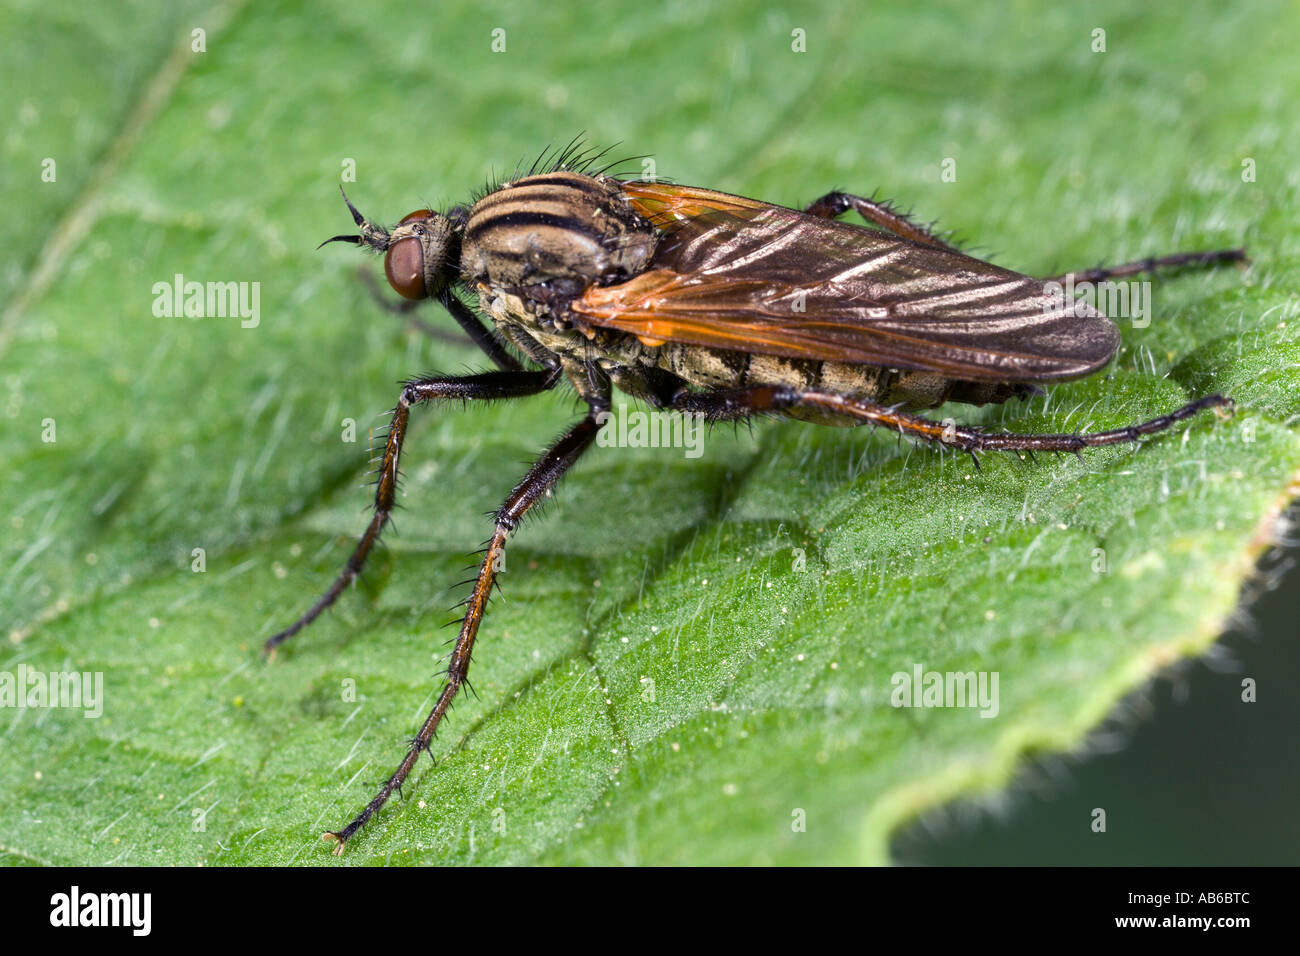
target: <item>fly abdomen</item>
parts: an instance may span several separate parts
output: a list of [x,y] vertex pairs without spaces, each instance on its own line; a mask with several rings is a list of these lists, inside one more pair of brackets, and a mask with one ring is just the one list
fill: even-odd
[[479,200],[469,212],[461,253],[461,270],[469,280],[486,282],[496,288],[518,288],[561,279],[579,279],[584,286],[630,277],[644,270],[655,248],[658,233],[651,224],[633,210],[615,180],[559,170],[506,184]]

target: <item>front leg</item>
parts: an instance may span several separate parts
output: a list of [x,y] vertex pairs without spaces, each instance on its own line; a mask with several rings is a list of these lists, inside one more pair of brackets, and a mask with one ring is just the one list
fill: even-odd
[[[524,366],[505,350],[498,339],[476,314],[449,289],[437,298],[469,337],[471,342],[488,356],[498,368],[507,371],[520,371]],[[459,345],[464,344],[464,339],[453,333],[428,323],[414,314],[427,300],[392,299],[380,286],[369,269],[361,267],[357,274],[374,302],[386,311],[405,317],[410,325],[432,339]]]
[[548,390],[558,381],[558,374],[550,371],[505,371],[453,378],[428,378],[409,382],[404,387],[392,415],[383,457],[378,472],[374,511],[371,521],[344,567],[333,583],[311,608],[288,627],[265,641],[264,653],[270,655],[281,644],[307,626],[336,601],[347,585],[357,577],[390,517],[395,503],[399,462],[411,405],[437,400],[485,400],[522,397]]
[[446,672],[446,683],[400,764],[369,804],[342,830],[323,833],[323,838],[337,843],[333,854],[341,854],[346,843],[386,802],[404,783],[423,751],[428,751],[440,723],[461,686],[465,684],[476,638],[505,548],[507,539],[534,504],[545,495],[591,445],[601,426],[598,415],[609,407],[607,394],[604,400],[591,404],[587,415],[536,462],[507,498],[495,515],[495,526],[470,595],[464,603],[466,609]]
[[511,371],[520,371],[523,367],[503,346],[491,329],[487,327],[479,316],[459,299],[449,287],[440,297],[439,301],[480,349],[502,370]]
[[463,335],[441,328],[426,321],[415,314],[425,304],[425,300],[394,299],[391,294],[391,290],[381,288],[369,267],[364,266],[357,268],[357,275],[372,300],[377,306],[390,313],[404,318],[410,326],[431,339],[455,345],[463,345],[468,344]]

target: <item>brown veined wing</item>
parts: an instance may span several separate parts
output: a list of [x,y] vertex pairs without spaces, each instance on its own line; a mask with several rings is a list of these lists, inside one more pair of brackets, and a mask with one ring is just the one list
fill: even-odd
[[953,251],[912,242],[880,230],[815,217],[790,209],[713,191],[673,185],[630,182],[623,187],[633,205],[664,233],[647,270],[625,283],[590,289],[571,305],[578,321],[656,340],[778,356],[933,371],[958,380],[1012,382],[1075,378],[1095,372],[1112,358],[1121,340],[1113,322],[1086,304],[1048,293],[1040,281]]

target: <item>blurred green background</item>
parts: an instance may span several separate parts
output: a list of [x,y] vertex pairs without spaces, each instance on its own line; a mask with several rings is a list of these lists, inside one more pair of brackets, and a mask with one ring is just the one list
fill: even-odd
[[[336,184],[378,221],[456,201],[578,131],[627,155],[653,154],[659,175],[797,206],[834,187],[895,198],[1001,264],[1036,274],[1188,248],[1251,247],[1253,268],[1159,281],[1150,328],[1122,326],[1126,345],[1110,373],[1015,407],[937,412],[1019,431],[1124,425],[1214,389],[1233,394],[1241,410],[1144,446],[1034,464],[987,458],[983,468],[880,436],[774,423],[712,438],[700,462],[649,449],[600,449],[566,481],[544,521],[527,525],[511,550],[505,600],[488,614],[467,699],[405,795],[349,848],[345,863],[1295,862],[1300,838],[1285,799],[1295,780],[1295,574],[1257,605],[1257,632],[1228,639],[1220,673],[1194,662],[1222,629],[1300,469],[1298,317],[1295,4],[1054,5],[665,3],[522,10],[511,4],[338,3],[4,3],[0,9],[7,74],[0,192],[13,225],[1,235],[0,428],[0,668],[103,670],[110,696],[98,722],[61,710],[0,712],[0,858],[11,863],[330,863],[319,831],[343,825],[391,768],[430,702],[444,619],[491,508],[575,410],[565,394],[481,410],[422,410],[412,433],[399,533],[337,610],[267,667],[256,649],[328,584],[365,520],[364,448],[407,375],[482,366],[472,350],[414,335],[367,297],[352,249],[314,246],[350,226]],[[913,666],[1003,673],[1001,717],[889,708],[889,676]],[[261,320],[155,318],[152,286],[179,273],[195,280],[260,282]],[[1182,705],[1136,687],[1170,664],[1188,689]],[[1100,724],[1102,757],[1057,760]],[[1260,677],[1260,703],[1239,703],[1241,674]],[[1006,782],[1025,764],[1031,795],[1004,796]],[[1087,829],[1095,806],[1109,810],[1105,837]],[[359,442],[340,441],[343,420],[357,422]],[[1111,571],[1090,571],[1100,546]]]

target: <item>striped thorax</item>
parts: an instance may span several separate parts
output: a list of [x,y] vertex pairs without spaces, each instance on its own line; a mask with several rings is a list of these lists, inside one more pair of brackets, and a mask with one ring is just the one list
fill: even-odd
[[562,284],[579,291],[589,285],[624,281],[644,270],[656,246],[657,232],[649,222],[635,212],[613,179],[561,171],[510,182],[479,200],[470,211],[463,236],[461,254],[461,273],[472,284],[482,281],[495,288],[511,290],[534,286]]

